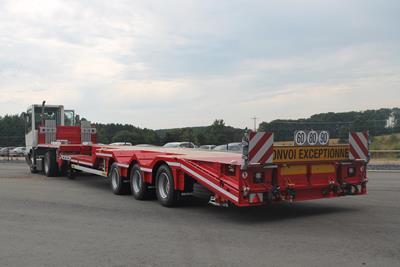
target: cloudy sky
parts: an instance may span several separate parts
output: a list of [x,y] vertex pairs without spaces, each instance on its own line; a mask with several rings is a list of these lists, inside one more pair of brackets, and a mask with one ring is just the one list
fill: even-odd
[[265,122],[278,118],[297,118],[328,111],[345,111],[400,106],[400,1],[364,0],[307,1],[285,0],[272,1],[200,0],[196,1],[148,0],[105,1],[95,0],[0,0],[0,115],[23,112],[30,103],[40,103],[45,98],[49,104],[62,104],[95,122],[121,122],[154,129],[211,124],[214,119],[223,118],[230,125],[241,127],[252,126],[251,118],[255,115]]

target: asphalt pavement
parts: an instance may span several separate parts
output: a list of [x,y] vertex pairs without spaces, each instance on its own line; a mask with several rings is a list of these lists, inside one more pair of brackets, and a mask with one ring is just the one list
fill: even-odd
[[64,177],[48,178],[38,174],[31,175],[24,163],[0,163],[0,266],[219,266],[400,266],[400,173],[369,172],[369,194],[365,196],[338,198],[304,202],[279,204],[257,208],[218,208],[190,198],[179,208],[166,208],[159,205],[156,200],[138,201],[131,196],[116,196],[111,193],[108,182],[102,178],[94,176],[84,176],[71,181]]

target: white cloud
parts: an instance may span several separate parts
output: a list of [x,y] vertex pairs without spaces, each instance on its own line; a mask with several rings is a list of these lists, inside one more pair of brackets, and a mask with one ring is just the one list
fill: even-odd
[[160,128],[210,124],[216,118],[224,118],[228,124],[242,127],[251,125],[250,117],[256,115],[263,120],[293,117],[303,117],[320,112],[399,106],[400,65],[399,36],[397,29],[398,17],[393,11],[398,3],[389,1],[385,7],[377,6],[371,1],[345,3],[336,1],[254,1],[250,2],[234,1],[90,1],[74,0],[66,1],[50,0],[24,1],[4,0],[0,5],[0,114],[22,112],[29,104],[47,99],[47,103],[58,103],[74,108],[84,116],[94,121],[132,123],[143,127]]

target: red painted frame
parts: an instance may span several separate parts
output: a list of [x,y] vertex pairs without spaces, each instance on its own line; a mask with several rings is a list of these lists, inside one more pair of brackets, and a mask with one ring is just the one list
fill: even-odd
[[[153,185],[156,169],[161,164],[167,164],[173,172],[175,189],[183,191],[185,187],[185,176],[189,176],[213,192],[218,202],[230,202],[237,206],[254,206],[282,200],[297,201],[336,197],[348,195],[362,195],[367,193],[366,186],[367,179],[366,170],[366,161],[343,161],[300,162],[284,164],[267,165],[260,167],[251,166],[245,171],[241,170],[242,154],[207,151],[202,151],[190,149],[170,149],[158,147],[121,147],[91,144],[80,144],[80,126],[57,126],[57,139],[68,140],[69,144],[44,144],[44,134],[39,134],[39,146],[43,148],[56,149],[57,153],[57,162],[60,167],[67,161],[97,170],[101,170],[108,174],[109,167],[115,162],[119,165],[121,176],[128,177],[131,166],[138,163],[142,170],[145,182]],[[284,167],[297,165],[306,166],[306,173],[285,175],[281,172]],[[328,165],[333,166],[334,172],[317,174],[311,172],[312,165]],[[263,181],[257,184],[253,178],[257,173],[261,173]],[[349,168],[354,168],[354,174],[349,176]],[[96,143],[96,136],[92,134],[92,142]]]

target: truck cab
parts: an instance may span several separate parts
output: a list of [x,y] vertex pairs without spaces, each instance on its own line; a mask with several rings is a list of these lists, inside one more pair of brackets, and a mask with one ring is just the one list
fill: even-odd
[[28,164],[30,166],[31,172],[35,172],[43,170],[44,162],[44,158],[47,152],[51,151],[53,153],[56,146],[62,143],[67,144],[95,143],[95,129],[91,128],[91,123],[88,121],[83,121],[78,123],[78,116],[75,117],[75,110],[65,110],[63,105],[45,105],[45,101],[41,104],[34,104],[28,107],[25,116],[25,144],[26,148],[25,153],[25,157]]
[[46,121],[54,121],[56,126],[75,126],[75,110],[65,110],[62,105],[45,105],[33,104],[27,108],[25,119],[25,137],[26,151],[28,152],[34,147],[38,145],[39,128],[44,125]]

